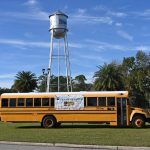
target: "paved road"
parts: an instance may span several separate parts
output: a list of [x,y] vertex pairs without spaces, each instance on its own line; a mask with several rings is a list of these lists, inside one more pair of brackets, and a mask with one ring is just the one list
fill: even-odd
[[[15,145],[7,144],[9,145],[5,144],[0,144],[0,150],[89,150],[92,148],[72,148],[62,147],[58,147],[44,146],[40,146],[26,145]],[[103,149],[99,149],[101,150],[112,150],[110,149],[105,148]],[[93,147],[92,150],[94,150]],[[94,149],[97,150],[98,150],[98,149]]]
[[22,145],[24,146],[20,145],[10,145],[0,144],[0,150],[82,150],[84,149],[70,148],[62,147],[64,148],[60,147],[53,147],[39,146],[30,146],[24,145],[26,146]]
[[113,147],[109,146],[103,147],[100,148],[100,147],[96,149],[94,148],[75,148],[63,147],[65,146],[61,147],[57,146],[52,147],[54,146],[50,146],[30,145],[12,144],[0,143],[0,150],[150,150],[150,147],[126,147],[122,146],[121,148],[121,146],[117,147]]

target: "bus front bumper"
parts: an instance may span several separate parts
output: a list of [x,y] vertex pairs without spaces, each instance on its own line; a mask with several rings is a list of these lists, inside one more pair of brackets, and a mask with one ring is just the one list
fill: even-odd
[[150,118],[146,118],[146,122],[150,123]]

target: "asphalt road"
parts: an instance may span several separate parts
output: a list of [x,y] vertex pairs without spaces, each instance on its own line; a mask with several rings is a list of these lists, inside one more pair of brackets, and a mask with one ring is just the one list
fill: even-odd
[[79,148],[73,148],[59,147],[55,147],[41,146],[34,146],[20,145],[10,145],[0,144],[0,150],[86,150],[82,148],[81,149]]
[[45,146],[37,145],[26,145],[16,144],[12,144],[0,143],[0,150],[150,150],[150,147],[109,147],[111,146],[107,147],[108,146],[104,147],[101,147],[100,149],[100,147],[96,149],[94,147],[92,148],[77,148],[63,147],[65,146],[61,147],[57,146],[52,147],[54,146],[49,146],[43,145]]

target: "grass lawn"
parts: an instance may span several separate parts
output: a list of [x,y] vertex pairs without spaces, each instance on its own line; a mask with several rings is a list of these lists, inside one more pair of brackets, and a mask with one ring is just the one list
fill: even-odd
[[2,123],[1,121],[0,126],[0,141],[18,141],[35,142],[56,143],[63,143],[84,144],[105,145],[114,145],[141,146],[150,146],[150,126],[145,127],[147,128],[140,129],[126,128],[108,127],[100,125],[78,124],[63,124],[60,128],[50,129],[44,129],[40,127],[40,124],[34,124],[36,123],[31,124],[12,123]]

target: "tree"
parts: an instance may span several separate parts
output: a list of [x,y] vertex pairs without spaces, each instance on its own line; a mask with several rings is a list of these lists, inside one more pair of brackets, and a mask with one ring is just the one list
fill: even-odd
[[120,65],[119,65],[114,62],[113,62],[109,64],[106,64],[106,63],[102,66],[98,66],[98,68],[99,70],[95,72],[94,77],[95,78],[94,85],[93,84],[94,89],[99,91],[102,90],[102,91],[107,90],[111,91],[118,90],[122,90],[124,89],[123,78],[123,77]]
[[[52,75],[51,77],[50,88],[52,92],[58,92],[58,76],[56,76]],[[68,91],[67,90],[67,78],[64,76],[59,76],[60,86],[60,87],[59,91],[64,92]]]
[[7,88],[0,88],[0,94],[4,93],[8,93],[17,92],[15,90]]
[[85,84],[86,79],[87,80],[85,76],[83,75],[79,75],[75,77],[75,80],[80,84]]
[[37,88],[38,92],[46,92],[47,82],[47,73],[46,75],[42,75],[38,77],[38,87]]
[[29,71],[26,72],[24,71],[20,72],[18,72],[16,76],[16,78],[12,87],[12,89],[16,90],[18,92],[32,92],[37,86],[37,79],[35,74]]
[[146,54],[146,53],[142,51],[138,51],[135,57],[132,57],[124,58],[122,65],[124,77],[125,85],[126,89],[129,91],[129,95],[131,96],[135,96],[136,98],[136,105],[141,107],[142,106],[146,106],[147,101],[149,101],[150,103],[150,56]]
[[84,82],[87,80],[85,76],[83,75],[78,75],[78,77],[77,75],[73,81],[73,90],[76,91],[86,91],[87,88],[87,84]]
[[[39,77],[38,80],[38,86],[37,90],[40,92],[45,92],[46,91],[47,83],[47,76],[48,75],[44,76],[43,75]],[[58,77],[54,75],[51,76],[50,87],[50,91],[53,92],[58,92]],[[59,91],[63,92],[67,91],[67,80],[65,76],[59,76],[60,86],[60,87]]]
[[[88,83],[85,83],[86,79],[87,78],[83,75],[79,75],[75,77],[76,78],[72,80],[73,87],[73,91],[86,91],[84,90],[88,91],[91,90],[92,84]],[[38,79],[38,89],[36,89],[40,92],[45,92],[46,88],[46,83],[47,77],[42,75],[42,77],[41,75]],[[53,75],[51,77],[50,87],[50,91],[55,92],[59,91],[58,90],[58,77]],[[66,76],[61,76],[59,77],[60,83],[60,91],[62,92],[66,92],[67,90],[67,81]]]

